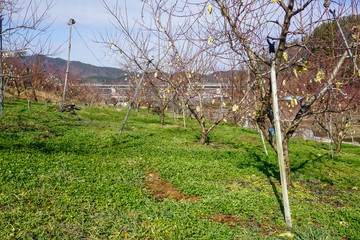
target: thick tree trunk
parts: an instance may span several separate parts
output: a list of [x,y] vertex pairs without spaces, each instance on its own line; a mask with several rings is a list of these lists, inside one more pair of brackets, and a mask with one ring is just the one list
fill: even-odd
[[34,101],[37,102],[38,102],[37,96],[35,90],[34,86],[32,90],[33,90]]
[[202,145],[204,145],[206,143],[207,139],[208,132],[206,131],[202,131],[200,139],[200,142],[198,142]]
[[288,144],[290,142],[286,139],[284,139],[283,144],[283,151],[285,166],[286,178],[287,186],[292,186],[291,171],[291,163],[289,153],[289,149]]
[[136,104],[136,106],[135,111],[138,112],[139,112],[140,103],[140,99]]
[[341,149],[342,141],[341,140],[337,142],[335,142],[336,148],[336,153],[340,153]]

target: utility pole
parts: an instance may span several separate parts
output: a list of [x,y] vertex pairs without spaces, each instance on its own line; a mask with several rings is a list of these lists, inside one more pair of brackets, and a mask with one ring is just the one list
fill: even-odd
[[68,24],[70,27],[69,42],[68,55],[66,71],[65,77],[64,88],[63,92],[62,105],[64,105],[66,97],[66,90],[68,77],[69,71],[70,54],[71,46],[71,37],[72,29],[72,25],[76,23],[74,19],[71,18],[68,23]]

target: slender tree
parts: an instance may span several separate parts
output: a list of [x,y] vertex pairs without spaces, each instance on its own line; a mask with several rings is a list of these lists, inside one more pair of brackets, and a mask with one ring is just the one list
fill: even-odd
[[[17,54],[26,51],[32,51],[30,52],[44,50],[44,43],[39,42],[38,38],[50,25],[44,25],[44,22],[47,17],[48,12],[53,5],[53,0],[47,1],[44,8],[40,8],[40,1],[34,0],[11,0],[9,1],[0,1],[0,62],[1,84],[1,91],[0,95],[1,107],[1,117],[4,117],[4,92],[5,80],[3,68],[3,58]],[[44,9],[40,11],[39,9]]]

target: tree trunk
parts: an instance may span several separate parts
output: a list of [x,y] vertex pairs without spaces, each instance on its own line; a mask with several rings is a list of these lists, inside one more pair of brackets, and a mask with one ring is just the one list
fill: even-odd
[[342,140],[337,140],[339,141],[334,142],[336,146],[336,153],[340,153],[341,150]]
[[283,142],[283,152],[285,165],[286,179],[287,186],[292,186],[291,171],[291,163],[289,154],[289,150],[288,143],[289,143],[288,139],[285,138]]
[[34,101],[37,102],[38,102],[37,96],[35,90],[34,86],[32,90],[33,90]]
[[202,145],[204,145],[206,143],[207,139],[208,132],[206,131],[202,131],[200,139],[200,142],[198,142]]
[[151,107],[151,103],[149,102],[148,101],[147,108],[147,114],[151,113],[150,112]]
[[136,106],[135,111],[138,112],[139,112],[140,99],[136,104]]
[[185,104],[183,101],[182,108],[183,118],[184,128],[186,128],[186,121],[185,108]]
[[165,108],[160,108],[160,119],[161,117],[160,122],[161,126],[164,126],[164,121],[165,115],[164,111],[165,113]]

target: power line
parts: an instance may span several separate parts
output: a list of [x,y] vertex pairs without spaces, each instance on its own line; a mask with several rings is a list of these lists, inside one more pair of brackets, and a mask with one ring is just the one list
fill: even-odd
[[80,33],[75,26],[75,25],[73,26],[79,36],[83,42],[86,47],[95,58],[104,68],[105,66],[100,60],[93,52],[87,44],[86,42]]

